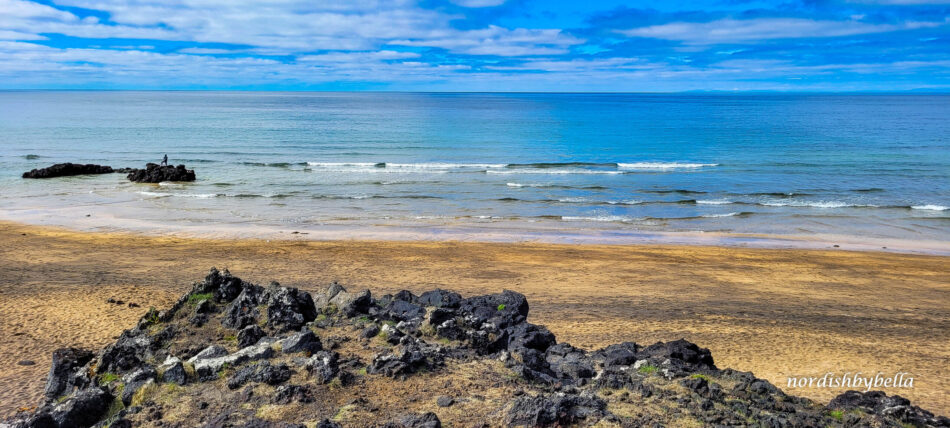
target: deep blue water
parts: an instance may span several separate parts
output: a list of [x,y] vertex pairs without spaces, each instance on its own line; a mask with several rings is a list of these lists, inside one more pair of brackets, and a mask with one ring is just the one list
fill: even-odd
[[[148,227],[148,223],[211,230],[222,225],[297,230],[350,227],[473,227],[479,230],[568,229],[579,231],[692,231],[797,235],[836,235],[950,242],[950,95],[708,95],[167,92],[0,92],[0,208],[5,218],[92,228]],[[172,163],[184,163],[197,171],[198,183],[160,186],[129,183],[119,174],[38,181],[18,178],[23,171],[59,162],[90,162],[122,167],[159,161],[166,152]]]

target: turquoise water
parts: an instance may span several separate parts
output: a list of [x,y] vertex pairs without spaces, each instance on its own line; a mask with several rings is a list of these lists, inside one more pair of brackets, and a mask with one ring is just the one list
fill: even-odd
[[[0,216],[9,219],[90,229],[152,229],[240,233],[305,231],[315,236],[347,237],[394,230],[423,235],[476,237],[480,235],[566,232],[575,236],[637,237],[674,232],[848,237],[866,239],[950,242],[950,95],[713,95],[161,92],[0,92]],[[160,160],[166,152],[172,163],[184,163],[199,175],[196,184],[130,184],[120,174],[45,180],[20,180],[22,171],[66,161],[133,167]]]

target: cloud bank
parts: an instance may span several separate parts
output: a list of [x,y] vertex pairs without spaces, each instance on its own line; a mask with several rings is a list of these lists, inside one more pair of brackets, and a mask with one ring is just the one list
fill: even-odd
[[686,2],[685,6],[667,5],[661,10],[610,1],[569,4],[528,0],[361,0],[316,2],[292,0],[56,0],[50,1],[0,0],[0,89],[56,88],[87,89],[228,89],[522,91],[621,91],[770,90],[789,91],[950,90],[950,3],[933,1],[800,1],[771,6],[757,2]]

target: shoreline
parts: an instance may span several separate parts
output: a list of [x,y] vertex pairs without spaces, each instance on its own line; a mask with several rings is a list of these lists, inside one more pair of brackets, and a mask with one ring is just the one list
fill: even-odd
[[[107,211],[100,211],[67,221],[62,217],[49,221],[51,210],[0,210],[0,221],[42,227],[61,228],[80,233],[122,233],[154,237],[178,236],[182,238],[226,240],[247,239],[328,242],[341,241],[392,242],[414,242],[536,243],[570,245],[669,246],[695,246],[740,248],[814,250],[829,250],[950,256],[950,242],[935,240],[921,240],[826,234],[776,234],[688,231],[661,231],[598,227],[596,223],[590,223],[583,227],[572,227],[523,222],[450,223],[440,222],[395,225],[389,224],[324,224],[299,226],[226,223],[187,225],[116,217]],[[23,220],[23,211],[36,211],[27,221]]]
[[[625,245],[559,244],[528,242],[396,241],[283,239],[202,239],[175,235],[155,236],[123,232],[79,232],[59,227],[37,226],[0,221],[0,236],[7,244],[0,252],[0,277],[8,279],[0,291],[0,337],[6,338],[0,344],[0,415],[35,401],[41,391],[52,350],[63,346],[102,347],[152,306],[163,307],[172,302],[211,266],[228,267],[251,281],[266,283],[272,280],[312,292],[336,279],[346,285],[383,292],[451,288],[467,296],[510,289],[524,293],[532,303],[531,322],[546,325],[561,340],[589,349],[627,340],[643,344],[684,338],[712,350],[719,366],[751,371],[784,389],[788,376],[820,376],[827,372],[909,372],[916,376],[914,389],[884,389],[940,414],[950,413],[944,398],[950,391],[950,381],[941,375],[950,359],[950,289],[946,256],[886,252],[809,249],[772,249],[664,244]],[[825,402],[844,389],[795,388],[787,391]],[[140,304],[139,309],[105,303],[110,297]],[[78,343],[64,343],[63,331],[75,332]],[[33,360],[36,365],[19,366],[20,360]],[[148,278],[132,284],[129,278]]]

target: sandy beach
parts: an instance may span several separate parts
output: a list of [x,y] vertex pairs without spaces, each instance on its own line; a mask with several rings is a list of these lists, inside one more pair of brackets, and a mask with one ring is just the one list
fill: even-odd
[[[905,254],[827,250],[779,250],[689,246],[627,246],[435,242],[307,241],[307,236],[289,235],[287,240],[236,240],[157,237],[112,233],[89,233],[0,222],[0,354],[0,416],[10,415],[18,406],[31,406],[39,400],[53,349],[69,345],[98,349],[134,323],[151,306],[166,307],[212,267],[226,268],[246,279],[261,283],[273,280],[311,291],[336,279],[350,288],[370,288],[375,293],[447,287],[466,295],[512,289],[525,294],[532,305],[531,321],[548,326],[560,339],[591,350],[620,340],[642,343],[685,338],[711,350],[718,366],[751,371],[789,392],[825,402],[845,389],[788,389],[787,376],[820,376],[827,372],[910,373],[914,378],[913,389],[888,389],[935,413],[950,414],[950,381],[945,376],[950,360],[950,268],[947,257]],[[141,305],[133,308],[107,303],[109,297]]]

